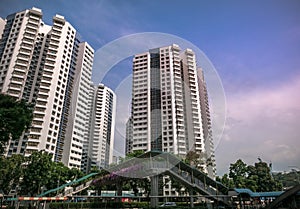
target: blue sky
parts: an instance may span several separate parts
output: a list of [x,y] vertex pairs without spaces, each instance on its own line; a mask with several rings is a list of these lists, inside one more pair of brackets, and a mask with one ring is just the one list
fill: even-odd
[[[300,167],[300,142],[299,138],[300,108],[300,2],[296,0],[286,0],[216,1],[192,1],[166,0],[162,1],[132,0],[123,1],[119,0],[92,0],[86,1],[74,0],[70,1],[54,0],[50,1],[26,0],[0,0],[0,16],[4,18],[11,13],[33,7],[37,7],[43,10],[43,20],[50,25],[52,18],[57,13],[63,15],[78,31],[84,40],[90,43],[96,51],[106,44],[118,38],[135,33],[148,32],[157,32],[173,34],[191,42],[202,50],[214,65],[222,81],[227,101],[227,119],[223,136],[216,148],[217,167],[218,175],[228,171],[229,164],[240,158],[250,165],[256,161],[258,156],[267,162],[272,161],[274,170],[281,171],[290,170],[289,166],[295,166]],[[105,78],[104,83],[114,89],[122,82],[127,86],[130,81],[130,58],[115,66]],[[101,82],[94,77],[94,82]],[[128,104],[124,107],[129,109]]]

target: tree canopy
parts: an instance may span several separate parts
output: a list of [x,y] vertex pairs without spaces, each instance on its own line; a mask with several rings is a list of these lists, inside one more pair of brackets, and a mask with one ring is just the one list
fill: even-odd
[[0,94],[0,154],[3,154],[6,143],[10,140],[14,140],[19,138],[25,129],[26,129],[30,126],[32,119],[32,105],[28,104],[23,100],[16,100],[15,98],[8,95]]
[[226,186],[230,188],[248,188],[255,192],[261,192],[281,190],[282,186],[281,182],[274,179],[271,173],[271,170],[267,163],[262,161],[261,160],[253,165],[248,165],[240,159],[234,163],[230,164],[229,175],[224,173],[223,177],[216,179],[221,182]]
[[23,195],[34,196],[39,194],[47,190],[52,189],[79,178],[83,176],[83,174],[80,170],[76,169],[71,169],[67,167],[60,162],[52,162],[52,155],[42,151],[32,153],[29,157],[25,157],[21,155],[12,155],[12,157],[4,158],[6,157],[0,157],[0,187],[6,195],[12,190],[16,190],[19,195]]

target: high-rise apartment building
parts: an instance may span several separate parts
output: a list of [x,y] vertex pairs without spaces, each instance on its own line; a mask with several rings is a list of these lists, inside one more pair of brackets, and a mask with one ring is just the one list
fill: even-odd
[[128,121],[127,130],[132,131],[132,138],[128,137],[126,144],[126,153],[138,150],[142,150],[146,151],[155,150],[166,152],[170,152],[184,159],[190,150],[200,154],[199,164],[199,168],[213,177],[215,176],[215,168],[212,137],[207,92],[201,69],[197,69],[195,53],[191,49],[181,50],[178,45],[174,45],[149,50],[148,52],[135,55],[133,59],[132,107],[130,123]]
[[[66,166],[72,167],[81,168],[83,149],[84,143],[89,140],[87,138],[89,129],[88,125],[89,117],[90,117],[88,108],[90,107],[89,100],[89,93],[92,70],[93,63],[94,51],[89,44],[85,42],[78,43],[76,54],[80,59],[74,60],[76,63],[76,67],[70,71],[70,78],[68,84],[68,88],[66,96],[67,100],[65,101],[71,101],[71,103],[67,105],[68,110],[64,111],[68,114],[63,114],[65,119],[66,119],[66,123],[61,123],[66,126],[61,128],[61,133],[59,134],[58,143],[56,154],[57,161],[62,161]],[[62,132],[65,131],[65,134]]]
[[94,167],[100,168],[104,168],[113,162],[114,138],[115,121],[116,111],[116,96],[114,92],[109,88],[102,84],[96,85],[98,86],[91,85],[90,94],[90,104],[91,108],[90,115],[90,119],[88,124],[89,130],[89,136],[86,138],[90,141],[86,141],[84,148],[83,166],[82,170],[87,171]]
[[[2,37],[0,41],[0,92],[20,99],[24,99],[34,105],[33,120],[30,129],[18,140],[11,140],[6,150],[6,155],[19,154],[29,155],[33,152],[43,150],[53,155],[53,160],[62,162],[69,167],[81,168],[85,153],[85,147],[98,146],[102,154],[94,152],[92,156],[94,162],[100,161],[105,165],[112,161],[112,154],[107,151],[113,148],[114,137],[115,96],[111,90],[101,85],[95,90],[97,96],[91,95],[91,79],[94,51],[88,43],[81,41],[75,28],[60,15],[54,16],[52,25],[46,25],[42,20],[42,10],[33,8],[9,15],[5,20],[0,19],[0,33]],[[94,138],[90,140],[90,132],[94,131],[89,125],[92,117],[97,119],[95,123],[96,130],[101,130],[100,134],[93,134]],[[97,124],[100,116],[101,123]],[[89,145],[95,141],[95,145]],[[96,102],[95,106],[92,102]]]
[[126,142],[125,147],[125,155],[129,154],[132,150],[133,146],[132,148],[133,138],[133,131],[132,122],[132,118],[130,117],[127,122],[126,125],[126,133],[125,144]]
[[1,39],[4,29],[6,23],[5,20],[3,20],[0,16],[0,39]]

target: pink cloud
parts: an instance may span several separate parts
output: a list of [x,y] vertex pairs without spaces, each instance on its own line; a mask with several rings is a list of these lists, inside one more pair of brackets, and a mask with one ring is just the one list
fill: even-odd
[[257,87],[251,91],[244,92],[240,91],[227,96],[228,116],[224,133],[222,140],[216,151],[217,164],[219,173],[225,173],[230,164],[240,158],[244,160],[248,163],[254,163],[259,155],[265,161],[272,161],[276,170],[287,170],[289,165],[298,164],[300,160],[300,152],[298,148],[300,145],[300,139],[299,141],[300,131],[299,127],[300,121],[300,73],[291,79],[283,82],[279,85],[270,87]]

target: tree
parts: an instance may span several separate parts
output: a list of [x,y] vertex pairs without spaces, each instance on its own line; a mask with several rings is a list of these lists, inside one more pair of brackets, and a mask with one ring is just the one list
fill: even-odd
[[253,179],[253,181],[256,181],[256,189],[253,191],[261,192],[272,191],[281,190],[282,188],[282,184],[279,182],[274,180],[274,178],[272,177],[270,168],[266,162],[264,162],[260,161],[253,166],[249,166],[249,175],[248,179]]
[[21,177],[23,176],[23,170],[24,156],[20,155],[13,155],[12,157],[8,158],[0,157],[0,187],[6,195],[7,194],[12,190],[15,189],[17,185],[19,185]]
[[262,161],[259,158],[259,162],[252,165],[248,165],[240,159],[235,162],[236,163],[230,164],[229,174],[224,174],[222,178],[218,178],[223,184],[230,188],[248,188],[255,192],[277,191],[282,189],[282,184],[278,181],[274,180],[271,174],[271,170],[267,163]]
[[300,183],[299,179],[300,175],[300,171],[293,170],[295,171],[287,172],[281,172],[273,174],[275,180],[281,183],[283,187],[285,187],[286,188],[295,186]]
[[136,150],[132,152],[127,154],[125,158],[125,160],[127,160],[138,157],[143,154],[146,153],[142,150]]
[[41,151],[32,153],[30,157],[25,157],[21,155],[12,155],[11,157],[5,158],[4,156],[0,157],[0,187],[6,195],[12,190],[16,190],[17,194],[28,195],[33,196],[44,192],[47,190],[56,188],[66,183],[82,177],[83,173],[79,170],[74,168],[70,169],[61,162],[52,162],[52,154],[46,153]]
[[4,148],[8,141],[11,140],[15,140],[19,138],[22,134],[24,130],[25,130],[30,126],[32,119],[32,105],[28,104],[23,100],[17,100],[13,97],[6,95],[0,94],[0,155],[4,153]]
[[246,186],[247,168],[247,164],[246,164],[240,159],[235,162],[236,163],[230,164],[229,173],[229,177],[232,178],[233,182],[234,182],[234,186],[238,188],[244,188]]
[[42,188],[49,184],[51,180],[51,175],[54,168],[53,169],[52,155],[44,152],[45,151],[41,151],[39,152],[35,152],[30,155],[27,159],[26,163],[27,165],[24,171],[23,181],[21,183],[21,193],[25,195],[34,196],[42,192]]
[[203,167],[201,167],[205,164],[206,160],[206,154],[202,152],[199,153],[194,151],[189,151],[187,154],[185,159],[184,162],[192,166],[194,166],[200,170],[203,171]]
[[216,178],[216,181],[220,182],[224,185],[229,188],[234,188],[234,183],[232,179],[230,178],[229,178],[228,174],[224,174],[221,178],[219,177]]
[[[49,162],[49,168],[47,177],[47,181],[43,181],[46,183],[43,185],[43,189],[51,189],[56,188],[76,178],[76,174],[73,174],[74,170],[70,169],[62,163],[60,162],[51,162],[53,161]],[[44,155],[48,155],[45,153],[41,154]]]

